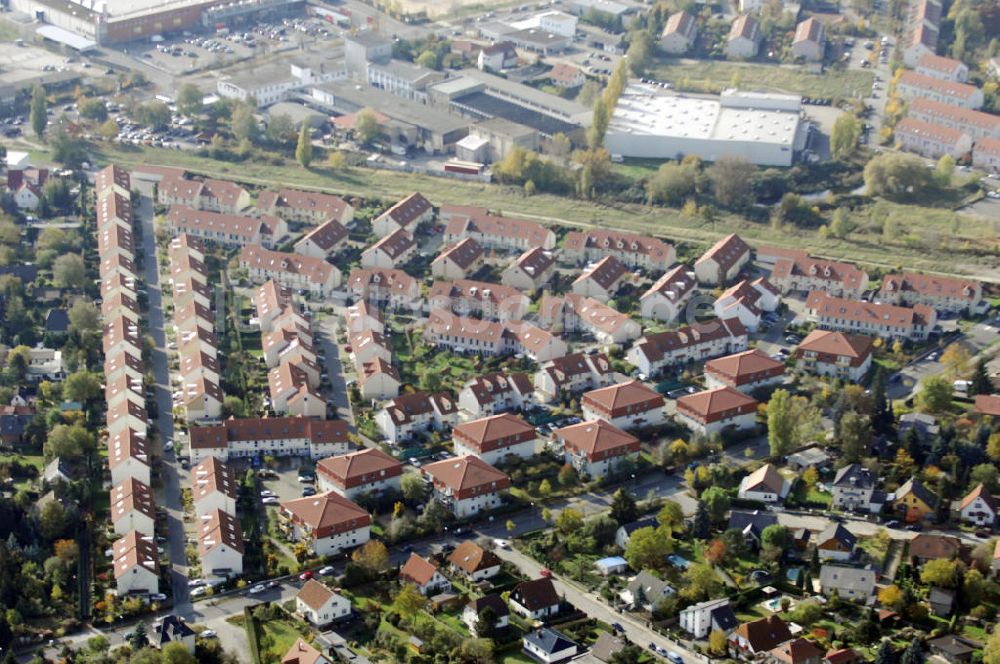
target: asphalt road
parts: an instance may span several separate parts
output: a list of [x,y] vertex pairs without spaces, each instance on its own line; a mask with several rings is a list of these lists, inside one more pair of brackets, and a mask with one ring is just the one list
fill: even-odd
[[[169,365],[167,353],[161,288],[155,237],[152,185],[146,182],[137,181],[137,186],[142,195],[138,209],[138,216],[142,229],[146,273],[145,280],[149,303],[145,332],[153,337],[155,347],[152,352],[152,366],[154,381],[154,393],[158,411],[157,425],[161,446],[164,441],[174,439]],[[158,497],[159,505],[167,511],[168,539],[166,546],[170,556],[173,597],[177,612],[183,615],[191,604],[187,586],[184,519],[178,463],[174,451],[163,454],[158,468],[162,483],[162,495]]]
[[[557,592],[571,604],[591,617],[609,624],[618,622],[624,629],[624,633],[630,641],[648,649],[649,643],[654,643],[660,648],[678,653],[686,662],[707,661],[705,658],[662,636],[648,627],[640,620],[628,613],[619,613],[592,594],[584,591],[574,584],[560,578],[553,573],[552,578]],[[529,578],[540,578],[543,565],[515,550],[496,548],[495,553],[501,558],[515,565]]]

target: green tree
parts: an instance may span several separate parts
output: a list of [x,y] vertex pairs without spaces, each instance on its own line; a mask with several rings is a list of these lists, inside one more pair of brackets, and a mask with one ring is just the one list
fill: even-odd
[[58,287],[70,289],[82,289],[86,286],[87,280],[87,274],[85,265],[82,257],[76,254],[65,254],[57,257],[53,264],[53,279]]
[[861,123],[853,114],[843,113],[837,119],[833,125],[830,142],[831,154],[837,159],[845,159],[854,154],[862,133]]
[[680,504],[673,500],[668,499],[663,504],[657,515],[657,520],[660,526],[668,528],[672,533],[676,533],[682,530],[684,526],[684,515]]
[[988,375],[986,358],[984,357],[978,360],[970,380],[969,392],[970,396],[991,394],[992,390],[992,382]]
[[52,541],[63,536],[65,534],[70,523],[65,507],[59,501],[52,501],[47,503],[43,506],[39,515],[39,528],[42,535],[46,541]]
[[697,175],[697,167],[691,164],[684,164],[676,162],[664,162],[657,171],[646,183],[646,192],[650,203],[665,204],[675,206],[682,204],[695,191]]
[[304,168],[308,168],[311,163],[313,156],[313,149],[311,139],[310,127],[307,122],[303,122],[300,131],[296,151],[296,159]]
[[230,394],[225,396],[221,408],[223,420],[231,417],[238,418],[242,418],[246,417],[246,410],[244,401],[238,396]]
[[107,108],[103,99],[97,98],[90,98],[82,101],[79,105],[79,116],[101,123],[105,122],[108,118]]
[[840,239],[846,238],[850,232],[850,224],[847,209],[840,206],[834,213],[829,226],[829,232],[831,236]]
[[764,529],[761,535],[761,542],[763,546],[773,547],[783,551],[787,549],[791,542],[791,538],[787,528],[779,524],[772,524]]
[[622,489],[618,489],[613,495],[611,507],[611,516],[620,526],[635,521],[638,517],[638,510],[635,500],[627,493]]
[[953,393],[953,384],[947,377],[940,375],[935,375],[927,378],[923,381],[917,400],[922,410],[933,413],[943,413],[950,407]]
[[567,507],[559,512],[555,521],[555,527],[562,535],[570,535],[577,532],[583,527],[584,523],[583,515],[581,511],[571,507]]
[[920,570],[920,579],[922,583],[929,585],[952,589],[957,587],[961,581],[964,570],[964,566],[960,562],[944,559],[937,559],[926,562]]
[[133,629],[129,642],[130,645],[133,651],[138,651],[148,646],[148,641],[147,630],[144,622],[140,621]]
[[722,488],[718,486],[710,486],[701,494],[701,500],[705,505],[712,522],[719,523],[724,519],[726,514],[730,510],[731,500],[727,492]]
[[189,653],[185,645],[179,642],[170,642],[165,645],[162,650],[162,660],[163,664],[197,664],[198,661],[194,654]]
[[924,664],[926,658],[923,647],[923,642],[919,639],[914,639],[903,653],[902,657],[900,659],[900,664]]
[[389,555],[385,544],[378,540],[370,540],[361,547],[355,550],[352,554],[352,560],[359,565],[369,571],[369,573],[380,573],[389,570]]
[[669,533],[652,527],[644,527],[633,532],[630,537],[624,553],[624,557],[632,569],[641,570],[652,567],[657,568],[663,566],[665,557],[673,551]]
[[382,133],[382,127],[374,110],[370,108],[364,108],[355,115],[354,128],[354,134],[356,139],[363,145],[369,144],[377,138]]
[[737,209],[745,207],[752,202],[753,183],[755,178],[756,168],[750,161],[742,157],[721,157],[707,169],[707,175],[716,201],[723,207]]
[[234,137],[240,141],[246,140],[254,143],[259,137],[259,129],[257,120],[254,114],[254,109],[246,104],[239,104],[233,111],[231,118],[231,130]]
[[639,664],[643,661],[644,653],[642,648],[634,644],[628,644],[614,652],[608,661],[608,664]]
[[283,145],[289,142],[296,135],[295,130],[294,123],[290,116],[286,114],[275,114],[270,116],[266,128],[266,135],[269,142],[278,145]]
[[82,369],[67,376],[63,384],[63,395],[66,399],[83,403],[87,403],[101,394],[102,387],[100,377],[96,374]]
[[405,583],[400,590],[393,603],[393,607],[397,613],[406,618],[411,619],[422,610],[425,608],[427,599],[420,592],[414,584],[410,583]]
[[134,112],[135,119],[140,123],[155,129],[162,129],[169,126],[171,121],[171,112],[168,106],[162,101],[154,100],[140,105]]
[[983,463],[975,466],[969,471],[969,480],[968,485],[970,489],[982,484],[990,494],[996,494],[1000,487],[1000,483],[998,483],[998,470],[995,464],[991,463]]
[[791,407],[791,396],[786,389],[777,389],[772,394],[767,406],[768,439],[771,457],[785,456],[794,446],[794,434],[796,426]]
[[47,107],[47,98],[44,90],[41,86],[35,85],[32,91],[32,96],[30,104],[29,122],[36,137],[40,139],[44,137],[48,122]]
[[433,50],[424,50],[416,59],[416,64],[429,69],[439,69],[440,65],[437,55]]
[[100,315],[97,308],[93,303],[82,298],[78,298],[73,303],[68,312],[68,316],[70,325],[70,329],[78,334],[97,333],[100,329]]
[[922,159],[914,155],[898,153],[884,153],[873,158],[865,165],[864,177],[867,193],[872,196],[882,196],[894,198],[903,197],[909,194],[925,191],[932,183],[931,171],[925,166]]
[[718,656],[725,654],[728,642],[725,631],[719,629],[715,629],[709,634],[708,641],[708,649],[711,654]]
[[680,592],[681,597],[691,602],[700,602],[717,596],[721,587],[721,582],[715,569],[706,563],[696,563],[691,565],[683,572],[682,579],[685,585]]
[[[884,639],[881,643],[877,651],[875,659],[873,664],[896,664],[897,660],[897,656],[889,639]],[[997,660],[988,664],[1000,664],[1000,657]],[[985,659],[984,657],[984,664],[987,664]]]
[[839,439],[843,461],[852,462],[858,461],[869,451],[872,435],[870,417],[860,414],[852,410],[845,413],[841,419]]
[[993,628],[992,632],[984,645],[982,662],[985,664],[1000,664],[1000,623],[996,623]]
[[636,76],[644,76],[654,49],[653,38],[648,30],[634,30],[630,35],[630,43],[627,55],[629,67],[632,73]]
[[945,154],[938,160],[935,172],[935,179],[939,187],[947,187],[951,184],[955,166],[955,160],[951,155]]
[[401,491],[405,500],[411,504],[418,504],[426,499],[428,492],[428,485],[419,474],[412,473],[405,473],[400,482]]
[[178,112],[182,115],[190,117],[200,115],[203,109],[203,94],[199,88],[191,83],[185,83],[178,90],[176,103]]
[[693,522],[692,530],[694,535],[697,539],[704,540],[708,539],[711,533],[711,521],[710,516],[704,501],[699,500],[697,504],[696,510]]

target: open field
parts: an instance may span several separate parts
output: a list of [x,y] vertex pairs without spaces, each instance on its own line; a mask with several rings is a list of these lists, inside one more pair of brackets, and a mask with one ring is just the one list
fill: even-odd
[[656,79],[670,82],[679,90],[715,93],[733,86],[737,78],[741,89],[792,93],[810,97],[828,97],[852,95],[854,91],[870,90],[875,76],[867,71],[828,69],[820,74],[812,73],[797,65],[773,65],[757,63],[743,63],[714,60],[679,59],[662,61],[650,69]]
[[[435,204],[457,201],[547,223],[579,228],[613,228],[664,237],[675,243],[687,243],[699,250],[735,231],[755,246],[774,246],[803,249],[817,256],[893,269],[898,266],[946,274],[970,275],[995,283],[1000,282],[993,256],[978,256],[971,251],[988,237],[996,238],[997,231],[992,221],[962,216],[962,224],[949,236],[941,232],[953,213],[914,208],[905,232],[918,236],[922,235],[922,220],[927,213],[933,220],[933,231],[949,238],[951,250],[929,251],[924,245],[899,243],[886,247],[879,231],[861,227],[847,239],[823,238],[814,229],[778,229],[731,214],[718,214],[714,221],[685,216],[677,209],[620,203],[611,205],[550,195],[525,196],[520,188],[460,181],[423,175],[357,168],[334,172],[321,165],[305,170],[289,159],[281,165],[249,162],[237,163],[217,161],[184,151],[96,144],[91,152],[97,164],[113,162],[129,167],[145,163],[181,167],[197,173],[264,186],[306,187],[336,194],[395,201],[418,189]],[[43,162],[49,157],[36,147],[33,156]],[[965,247],[971,248],[969,253],[959,253]]]

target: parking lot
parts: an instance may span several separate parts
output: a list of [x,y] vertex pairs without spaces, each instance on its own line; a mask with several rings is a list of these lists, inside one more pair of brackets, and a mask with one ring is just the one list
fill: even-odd
[[335,39],[344,33],[320,19],[300,17],[265,23],[260,23],[226,34],[194,34],[186,31],[177,37],[166,39],[158,37],[156,41],[133,44],[123,49],[125,53],[163,71],[177,76],[194,73],[203,69],[223,67],[281,51],[302,49],[308,44]]

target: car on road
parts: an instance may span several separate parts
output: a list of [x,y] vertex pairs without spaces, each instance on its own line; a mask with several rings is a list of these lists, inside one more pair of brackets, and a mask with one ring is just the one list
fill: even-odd
[[301,494],[303,497],[307,497],[311,496],[316,495],[317,491],[315,487],[307,486],[302,488]]
[[510,548],[510,544],[507,540],[501,539],[495,539],[494,542],[498,548],[506,550]]
[[613,631],[618,632],[620,633],[625,631],[623,625],[617,622],[615,622],[611,624]]
[[798,336],[794,335],[788,335],[785,337],[785,341],[790,344],[797,344],[801,342],[801,340]]
[[261,502],[265,505],[275,505],[279,504],[279,499],[275,496],[271,496],[267,497],[264,497]]
[[207,629],[200,632],[199,636],[203,638],[216,638],[218,635],[216,631],[211,629]]
[[421,463],[418,459],[414,457],[410,457],[408,460],[409,464],[415,468],[420,468],[422,464]]
[[677,653],[673,651],[668,651],[666,654],[667,659],[675,664],[684,664],[683,658]]
[[299,580],[303,581],[307,581],[313,578],[313,573],[310,569],[305,571],[299,575]]
[[173,450],[174,444],[172,440],[168,439],[164,441],[162,448],[164,452],[169,452]]
[[891,520],[885,523],[886,528],[888,528],[892,529],[897,528],[900,526],[900,522],[897,520]]
[[262,584],[258,584],[253,586],[248,590],[249,594],[254,595],[262,593],[267,590],[266,586]]
[[918,532],[922,530],[922,525],[919,523],[913,523],[906,526],[906,530],[913,532]]
[[335,568],[332,566],[324,566],[318,571],[319,575],[324,576],[331,576],[335,574]]
[[189,588],[193,588],[205,585],[205,580],[200,578],[196,579],[189,580],[187,584]]
[[310,483],[315,482],[315,475],[311,473],[305,472],[300,472],[298,476],[298,482],[303,483]]
[[203,586],[198,587],[193,589],[190,594],[191,598],[195,598],[203,596],[207,594],[207,587]]
[[150,601],[161,602],[166,601],[167,597],[165,593],[155,593],[150,595]]
[[265,489],[260,492],[260,496],[263,498],[269,497],[273,497],[276,495],[273,491]]
[[540,571],[540,575],[547,578],[552,576],[552,571],[548,568],[542,568]]

